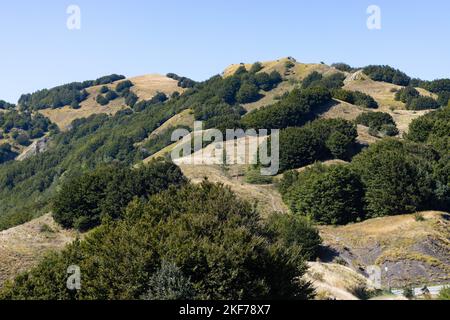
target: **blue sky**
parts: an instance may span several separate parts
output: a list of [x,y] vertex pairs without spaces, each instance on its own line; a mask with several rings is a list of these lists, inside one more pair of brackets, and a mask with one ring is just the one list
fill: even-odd
[[[173,72],[201,81],[222,71],[226,66],[233,63],[272,60],[290,55],[302,62],[346,62],[354,66],[363,66],[369,64],[389,64],[403,70],[412,76],[428,79],[450,77],[450,1],[446,0],[369,0],[314,0],[279,0],[275,1],[255,0],[130,0],[126,1],[102,0],[42,0],[38,1],[17,0],[0,2],[0,99],[16,102],[20,94],[69,82],[93,79],[106,74],[117,73],[131,76],[144,74]],[[369,5],[377,5],[381,8],[382,30],[369,30],[366,26],[367,15],[366,10]],[[66,28],[67,6],[77,4],[81,10],[81,30],[71,31]]]

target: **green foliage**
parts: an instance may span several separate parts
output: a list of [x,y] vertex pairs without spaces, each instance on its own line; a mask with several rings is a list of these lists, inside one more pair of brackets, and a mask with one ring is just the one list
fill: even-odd
[[383,124],[380,129],[379,131],[382,135],[386,136],[391,137],[397,136],[399,133],[399,131],[396,125],[394,124]]
[[357,131],[355,125],[343,119],[319,119],[301,128],[293,127],[282,130],[280,134],[280,167],[282,171],[298,168],[314,163],[315,161],[333,158],[338,158],[347,159],[350,155],[353,148],[354,148],[357,135]]
[[420,80],[417,85],[431,92],[436,93],[446,92],[450,92],[450,79],[436,79],[438,80],[428,81],[422,81]]
[[104,96],[102,95],[98,95],[96,98],[96,102],[102,106],[107,106],[105,105],[109,104],[109,100]]
[[[288,247],[281,245],[277,238],[273,238],[259,220],[259,214],[253,211],[251,205],[238,199],[230,190],[219,185],[204,183],[198,186],[189,185],[181,189],[173,188],[162,194],[152,197],[149,202],[135,201],[130,204],[123,220],[105,224],[86,236],[86,240],[69,245],[63,252],[49,256],[36,267],[16,278],[14,282],[7,284],[0,293],[1,299],[49,299],[53,300],[76,299],[120,299],[131,300],[138,299],[149,292],[170,293],[175,289],[180,293],[180,286],[174,286],[174,281],[168,281],[168,274],[175,274],[189,280],[188,287],[192,286],[195,291],[195,298],[205,300],[250,299],[306,299],[312,297],[313,290],[310,284],[301,280],[306,268],[300,249],[295,246]],[[83,271],[83,285],[77,294],[66,289],[66,275],[67,265],[77,264]],[[176,270],[162,266],[164,261],[176,266]],[[184,280],[181,288],[187,288]]]
[[247,171],[245,175],[245,181],[250,184],[259,185],[273,184],[273,177],[269,176],[262,176],[259,168],[252,168]]
[[3,100],[0,100],[0,109],[5,110],[13,109],[17,107],[13,104],[11,104]]
[[185,126],[177,126],[175,127],[171,127],[161,133],[152,136],[147,140],[143,146],[143,148],[145,148],[148,155],[152,155],[163,149],[168,146],[174,143],[174,141],[172,141],[172,133],[176,130],[180,129],[184,129],[190,132],[192,128]]
[[301,252],[305,259],[312,261],[316,259],[318,255],[322,241],[320,237],[318,229],[314,227],[310,220],[300,215],[274,213],[268,218],[266,223],[269,230],[275,233],[277,238],[281,241],[284,246],[288,247],[292,246],[301,248]]
[[362,107],[374,109],[378,108],[378,103],[370,96],[364,93],[357,91],[350,91],[342,89],[336,89],[332,91],[333,98],[341,100],[351,104],[357,105]]
[[11,149],[11,145],[7,143],[3,144],[0,144],[0,164],[1,164],[8,161],[14,160],[15,158],[18,154]]
[[335,73],[325,77],[321,74],[315,71],[314,71],[305,78],[302,83],[302,88],[324,87],[328,89],[336,89],[340,88],[344,86],[344,81],[346,77],[343,73],[339,72],[340,73]]
[[[11,138],[16,138],[19,136],[26,136],[33,139],[42,137],[45,133],[49,131],[51,123],[49,119],[38,113],[33,114],[25,111],[10,110],[10,111],[4,113],[0,113],[0,128],[3,132],[4,136],[11,133]],[[23,140],[22,138],[19,140]]]
[[267,106],[249,113],[242,118],[242,123],[244,127],[251,128],[282,129],[292,126],[301,126],[313,118],[313,111],[318,107],[331,102],[331,94],[326,88],[313,88],[302,90],[294,89],[289,95],[285,97],[280,101],[271,106]]
[[358,124],[363,125],[372,129],[376,131],[381,131],[384,125],[391,125],[396,126],[396,124],[394,120],[390,114],[382,112],[368,112],[360,115],[359,115],[355,121]]
[[53,195],[55,190],[62,180],[81,174],[89,169],[93,169],[98,165],[117,161],[131,166],[147,157],[145,150],[135,146],[163,123],[190,105],[189,97],[185,96],[178,100],[164,104],[158,104],[139,112],[128,110],[121,111],[112,116],[102,114],[76,120],[72,123],[70,131],[58,133],[49,127],[54,133],[47,151],[20,162],[8,162],[0,165],[0,229],[10,227],[27,221],[33,217],[50,211],[49,200]]
[[369,76],[372,80],[377,81],[381,81],[394,84],[403,86],[407,86],[410,84],[411,78],[404,73],[399,70],[393,68],[389,66],[380,66],[372,65],[364,68],[363,73]]
[[189,279],[185,277],[181,269],[174,264],[166,261],[162,261],[160,269],[150,277],[148,285],[149,288],[146,294],[141,297],[144,300],[168,300],[172,301],[177,300],[194,300],[195,296],[195,292],[193,285]]
[[166,189],[171,185],[182,185],[185,181],[179,168],[169,163],[153,163],[148,166],[133,170],[117,165],[101,167],[93,171],[70,180],[62,184],[55,197],[52,206],[54,220],[66,228],[77,228],[83,232],[99,225],[102,218],[109,217],[113,219],[120,218],[125,207],[134,197],[146,197]]
[[436,207],[444,211],[450,210],[450,138],[449,134],[450,130],[450,106],[442,109],[435,111],[414,120],[410,124],[408,133],[406,136],[407,139],[418,143],[424,143],[432,147],[439,152],[440,158],[434,167],[434,178],[436,182],[435,189],[435,201]]
[[340,71],[345,72],[353,72],[356,70],[349,65],[344,63],[335,63],[331,65],[331,66]]
[[408,102],[412,99],[420,97],[420,94],[418,90],[411,86],[406,86],[408,87],[403,88],[396,92],[395,99],[395,100],[400,101],[404,102],[402,103],[406,103]]
[[102,86],[100,89],[100,93],[103,94],[107,94],[105,93],[109,92],[109,88],[106,86]]
[[[317,163],[314,167],[308,168],[299,174],[296,179],[290,182],[291,186],[283,190],[283,198],[294,214],[304,215],[321,224],[330,224],[339,225],[357,221],[363,217],[363,187],[358,175],[351,171],[348,166],[339,165],[326,167]],[[291,180],[291,175],[286,177]]]
[[417,110],[415,111],[422,110],[436,109],[440,106],[439,104],[434,98],[426,96],[419,96],[421,97],[409,99],[405,107],[409,110]]
[[257,62],[253,64],[249,71],[249,72],[254,74],[257,73],[263,69],[263,65],[259,62]]
[[197,83],[193,80],[185,77],[181,77],[173,73],[169,73],[168,75],[167,73],[167,77],[175,80],[178,81],[178,86],[182,88],[194,88]]
[[82,103],[88,96],[88,94],[85,89],[92,86],[108,84],[126,77],[114,74],[113,75],[103,77],[93,81],[86,81],[82,83],[76,82],[60,86],[50,89],[44,89],[31,94],[22,95],[19,100],[19,106],[25,110],[38,110],[48,108],[58,108],[70,105],[74,102]]
[[109,101],[116,100],[114,99],[118,98],[118,94],[114,91],[111,90],[106,93],[105,98]]
[[437,101],[441,106],[448,106],[450,101],[450,91],[444,91],[439,93]]
[[129,89],[134,86],[132,82],[130,80],[126,80],[117,84],[115,92],[121,93],[126,90]]
[[427,147],[410,143],[407,143],[392,139],[387,139],[371,146],[353,159],[352,167],[360,176],[366,190],[365,205],[368,217],[375,217],[410,213],[425,209],[430,209],[433,195],[432,165],[436,158],[436,154]]
[[243,104],[248,103],[254,102],[258,100],[260,95],[259,94],[259,88],[254,84],[248,82],[244,82],[241,86],[239,90],[236,95],[236,101]]
[[444,287],[439,293],[438,299],[441,300],[450,300],[450,287]]

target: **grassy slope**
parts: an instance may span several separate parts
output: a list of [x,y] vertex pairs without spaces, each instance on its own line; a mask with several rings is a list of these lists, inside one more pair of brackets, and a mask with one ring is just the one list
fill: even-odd
[[[25,271],[33,266],[49,251],[62,249],[65,245],[73,241],[76,237],[76,233],[72,231],[62,230],[54,221],[50,215],[46,215],[22,225],[0,232],[0,287],[7,280],[12,278],[21,272]],[[42,226],[48,226],[49,230],[44,230]]]
[[[405,215],[373,219],[360,223],[339,227],[321,227],[321,233],[325,244],[330,247],[339,258],[345,260],[347,264],[356,270],[363,270],[366,266],[373,265],[381,266],[383,270],[388,266],[388,274],[384,275],[383,284],[400,287],[411,284],[420,285],[438,283],[445,283],[450,281],[450,215],[442,212],[423,212],[424,221],[416,221],[415,215]],[[330,255],[324,258],[329,259]]]

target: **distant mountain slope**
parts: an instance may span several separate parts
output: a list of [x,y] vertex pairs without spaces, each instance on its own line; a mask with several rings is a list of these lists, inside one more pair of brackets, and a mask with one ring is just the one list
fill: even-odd
[[[128,108],[125,103],[125,99],[120,97],[109,102],[106,106],[102,106],[96,101],[96,97],[100,94],[100,90],[104,85],[99,85],[85,89],[89,95],[86,100],[80,103],[80,109],[74,109],[69,106],[55,109],[50,108],[39,111],[53,122],[57,124],[61,130],[67,130],[72,122],[76,119],[89,117],[94,114],[106,114],[113,115],[119,111]],[[144,100],[148,100],[155,96],[159,91],[169,96],[176,92],[182,93],[185,89],[178,87],[177,81],[161,75],[155,74],[145,75],[117,81],[105,86],[114,91],[118,83],[128,80],[134,84],[130,91],[136,94],[140,101]]]

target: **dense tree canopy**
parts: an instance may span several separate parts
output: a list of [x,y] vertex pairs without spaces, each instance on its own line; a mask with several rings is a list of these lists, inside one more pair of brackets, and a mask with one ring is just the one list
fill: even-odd
[[410,84],[411,78],[401,71],[385,65],[383,66],[372,65],[364,68],[363,70],[364,74],[368,75],[372,80],[377,81],[381,81],[394,84],[403,86],[407,86]]
[[318,107],[331,102],[331,94],[326,88],[312,88],[303,90],[296,89],[294,90],[280,101],[273,105],[267,106],[252,112],[244,116],[242,120],[243,126],[250,128],[281,129],[293,126],[301,126],[313,118],[313,112]]
[[343,119],[319,119],[303,127],[293,127],[282,130],[280,134],[280,167],[282,171],[299,168],[314,163],[315,161],[333,158],[347,159],[350,155],[355,145],[357,135],[357,131],[355,125]]
[[[165,193],[152,197],[148,203],[136,200],[129,205],[122,221],[107,222],[87,236],[86,240],[69,245],[62,253],[49,256],[36,267],[5,286],[0,293],[0,299],[128,299],[151,298],[155,292],[172,292],[180,286],[166,288],[171,282],[164,280],[164,274],[176,273],[183,276],[183,284],[189,288],[190,299],[302,299],[311,298],[313,291],[310,284],[300,280],[306,268],[302,255],[301,239],[295,237],[292,241],[288,233],[282,233],[292,245],[284,246],[277,232],[270,232],[259,220],[259,216],[248,203],[241,201],[228,189],[218,185],[204,183],[199,186],[188,185],[180,190],[174,188]],[[78,264],[83,272],[83,285],[77,293],[69,291],[66,286],[66,275],[67,265]],[[315,247],[317,239],[311,233],[306,243]],[[175,267],[173,272],[165,271],[168,263]],[[298,225],[296,230],[304,230],[309,235],[308,228]]]
[[179,168],[169,163],[155,163],[134,170],[116,165],[100,168],[70,180],[62,184],[53,201],[53,216],[57,222],[66,228],[76,228],[82,231],[88,230],[100,224],[102,218],[109,217],[113,219],[119,218],[127,204],[135,197],[146,197],[166,189],[171,185],[182,185],[185,181]]
[[364,217],[363,212],[363,198],[364,194],[362,184],[358,175],[351,170],[348,166],[342,165],[336,165],[328,167],[318,164],[314,166],[294,175],[294,180],[291,172],[285,177],[289,181],[284,181],[283,198],[294,214],[303,215],[307,216],[317,222],[323,224],[346,224],[350,222],[354,222]]

